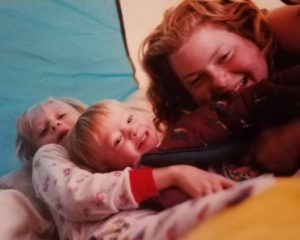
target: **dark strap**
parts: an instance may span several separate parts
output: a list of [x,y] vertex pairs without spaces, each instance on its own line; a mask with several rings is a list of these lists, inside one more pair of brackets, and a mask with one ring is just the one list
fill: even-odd
[[141,159],[141,164],[146,166],[159,167],[178,164],[186,164],[195,166],[203,168],[213,165],[218,165],[226,161],[235,161],[240,159],[247,151],[251,144],[251,140],[247,141],[237,141],[224,144],[220,145],[203,148],[180,149],[174,150],[160,151],[148,153],[143,155]]

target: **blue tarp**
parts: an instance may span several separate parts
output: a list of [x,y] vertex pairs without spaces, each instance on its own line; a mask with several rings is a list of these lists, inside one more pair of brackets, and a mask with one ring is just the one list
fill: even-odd
[[17,116],[29,106],[51,96],[57,97],[64,96],[77,98],[89,104],[103,98],[113,98],[122,100],[132,93],[137,87],[133,77],[133,71],[126,54],[118,13],[115,0],[0,0],[0,68],[1,76],[0,81],[1,85],[0,90],[0,176],[18,167],[20,163],[15,154],[15,126]]

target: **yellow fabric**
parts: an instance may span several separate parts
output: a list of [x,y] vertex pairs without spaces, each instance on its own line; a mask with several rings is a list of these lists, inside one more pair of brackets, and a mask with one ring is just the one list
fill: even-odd
[[275,240],[281,240],[285,239],[292,240],[300,240],[300,178],[293,177],[295,178],[279,179],[278,182],[259,195],[254,196],[236,205],[226,209],[203,224],[197,227],[184,238],[186,240],[266,240],[270,239]]

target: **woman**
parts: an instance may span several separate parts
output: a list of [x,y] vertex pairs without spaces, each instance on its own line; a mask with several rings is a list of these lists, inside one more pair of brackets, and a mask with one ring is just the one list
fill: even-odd
[[[217,102],[226,105],[229,99],[238,94],[244,89],[259,82],[267,77],[272,73],[300,63],[300,38],[298,29],[300,21],[300,5],[286,6],[268,14],[261,10],[250,1],[246,0],[239,1],[235,0],[225,1],[206,1],[186,0],[173,9],[167,11],[161,24],[145,40],[143,47],[143,65],[151,80],[148,95],[154,109],[156,126],[166,125],[166,130],[170,131],[186,112],[208,104]],[[294,170],[299,166],[297,153],[289,155],[291,148],[297,148],[294,137],[290,137],[290,133],[298,135],[299,119],[292,122],[265,130],[257,139],[252,151],[244,158],[253,160],[268,170],[275,171],[280,171],[283,155],[290,164],[284,171],[289,172]],[[282,144],[281,139],[285,139],[289,144]]]

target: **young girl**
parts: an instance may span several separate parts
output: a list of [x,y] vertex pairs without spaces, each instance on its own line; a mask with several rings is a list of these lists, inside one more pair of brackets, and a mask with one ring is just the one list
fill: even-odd
[[84,111],[87,106],[79,100],[71,98],[62,98],[58,99],[50,98],[40,103],[32,106],[19,116],[17,122],[17,137],[16,139],[17,153],[22,161],[26,163],[31,163],[34,155],[38,148],[49,143],[58,143],[63,145],[66,135],[70,129],[72,129],[80,114]]
[[[219,181],[208,177],[207,173],[196,168],[184,165],[153,169],[147,168],[135,169],[127,168],[122,171],[115,171],[108,173],[93,173],[91,169],[82,165],[78,166],[71,162],[68,154],[64,147],[66,136],[79,117],[79,112],[69,102],[52,98],[32,107],[21,114],[17,124],[18,136],[18,152],[24,161],[30,161],[30,157],[34,154],[32,165],[32,182],[37,195],[46,203],[52,215],[59,234],[60,239],[96,239],[100,238],[133,239],[174,239],[183,235],[199,222],[225,206],[247,192],[247,195],[260,190],[260,185],[267,187],[273,183],[272,179],[264,178],[256,182],[251,182],[239,186],[228,192],[222,192],[210,198],[201,199],[185,203],[159,213],[148,210],[136,209],[140,202],[158,194],[159,190],[175,186],[192,196],[206,195],[209,188],[205,189],[205,183],[199,187],[199,182],[203,182],[203,178],[212,183]],[[142,136],[138,142],[143,141],[146,136]],[[114,143],[119,142],[118,137]]]
[[[120,102],[112,100],[107,100],[93,104],[82,113],[74,127],[69,134],[67,142],[67,149],[71,158],[78,163],[87,165],[101,173],[125,169],[127,167],[137,166],[142,155],[148,151],[160,148],[156,130],[152,122],[148,121],[137,114]],[[203,189],[204,195],[231,187],[234,182],[217,174],[202,171],[202,179],[197,182],[199,189]],[[164,208],[176,204],[181,201],[188,199],[186,194],[175,193],[177,191],[169,190],[167,194],[165,190],[157,204]],[[175,195],[178,199],[174,199]],[[168,199],[168,196],[172,199]]]
[[[151,79],[148,96],[154,108],[156,126],[166,125],[168,133],[174,128],[175,124],[189,112],[199,107],[209,108],[210,105],[220,104],[226,107],[230,103],[230,99],[241,93],[243,89],[259,83],[275,70],[280,70],[300,63],[300,57],[293,53],[299,53],[300,46],[293,44],[297,47],[294,52],[285,50],[281,46],[287,46],[289,42],[300,42],[292,38],[292,36],[298,37],[291,31],[297,32],[296,25],[289,25],[290,35],[284,40],[276,27],[275,16],[280,16],[281,9],[268,15],[268,19],[251,1],[242,0],[218,1],[208,1],[184,0],[176,7],[167,11],[161,24],[144,41],[142,57],[144,67]],[[281,128],[277,132],[276,139],[269,134],[261,134],[262,142],[259,136],[257,142],[263,145],[254,145],[253,150],[246,158],[253,160],[268,170],[275,172],[281,172],[282,159],[293,164],[286,165],[283,171],[288,172],[295,171],[299,165],[298,156],[289,155],[290,148],[281,144],[281,137],[287,136],[292,132],[300,134],[298,125],[294,122],[286,125],[291,128]],[[286,18],[291,22],[299,23],[299,6],[295,5],[284,10]],[[273,37],[272,30],[274,31],[280,43],[275,51],[275,41]],[[219,125],[223,126],[223,122],[218,122]],[[288,158],[281,158],[284,154]],[[273,150],[276,144],[276,151]]]

